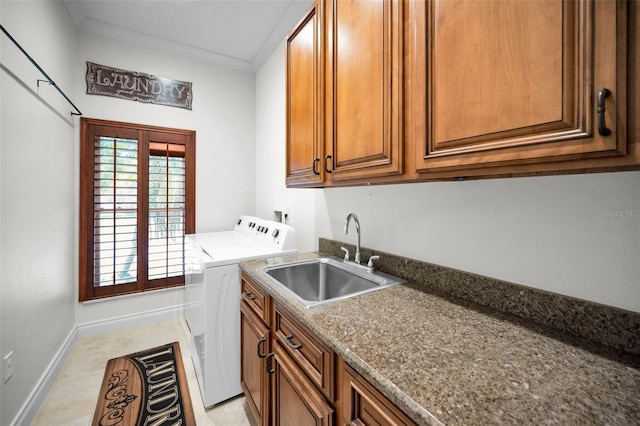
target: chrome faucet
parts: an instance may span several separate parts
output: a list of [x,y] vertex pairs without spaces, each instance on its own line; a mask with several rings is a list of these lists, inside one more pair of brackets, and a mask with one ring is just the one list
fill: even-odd
[[[344,235],[348,234],[349,225],[350,219],[354,220],[356,226],[357,236],[357,243],[356,247],[355,260],[354,258],[355,263],[361,263],[360,244],[361,237],[360,226],[358,218],[355,213],[350,213],[347,217],[345,222],[344,229]],[[348,252],[347,255],[348,257]]]

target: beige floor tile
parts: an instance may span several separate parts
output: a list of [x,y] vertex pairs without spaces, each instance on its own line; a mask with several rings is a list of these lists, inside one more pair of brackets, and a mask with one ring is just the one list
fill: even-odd
[[72,350],[61,371],[42,405],[37,413],[32,426],[49,426],[53,425],[80,426],[90,425],[95,408],[107,361],[113,358],[168,343],[178,341],[180,345],[196,420],[198,426],[251,426],[247,413],[248,408],[244,397],[238,397],[210,409],[204,408],[193,366],[190,356],[188,331],[182,318],[169,320],[106,334],[80,339]]

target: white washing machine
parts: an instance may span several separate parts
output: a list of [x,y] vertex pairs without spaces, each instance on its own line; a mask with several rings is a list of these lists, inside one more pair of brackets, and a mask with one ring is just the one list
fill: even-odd
[[241,216],[232,231],[193,234],[187,235],[188,249],[188,258],[186,271],[185,314],[191,334],[191,354],[205,408],[210,407],[242,393],[240,382],[240,311],[241,289],[239,261],[287,255],[298,253],[295,230],[286,224],[250,216]]

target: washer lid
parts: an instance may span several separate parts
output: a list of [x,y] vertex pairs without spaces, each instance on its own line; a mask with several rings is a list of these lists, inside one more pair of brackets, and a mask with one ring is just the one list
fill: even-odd
[[237,234],[235,235],[220,235],[217,239],[215,235],[197,234],[186,237],[195,245],[199,247],[206,256],[199,255],[205,267],[221,266],[236,263],[247,260],[284,255],[296,254],[297,250],[275,250],[270,246],[258,243],[247,237],[236,233],[233,232],[229,233],[212,233],[215,234]]

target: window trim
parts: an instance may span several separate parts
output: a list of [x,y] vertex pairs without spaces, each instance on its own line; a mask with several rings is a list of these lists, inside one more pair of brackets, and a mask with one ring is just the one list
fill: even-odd
[[[94,227],[93,221],[94,203],[94,139],[97,131],[104,127],[110,129],[109,136],[121,138],[132,138],[139,140],[139,170],[148,170],[140,180],[138,199],[145,201],[139,205],[138,213],[144,217],[148,214],[148,177],[150,142],[165,142],[171,144],[184,145],[185,169],[185,234],[195,233],[195,194],[196,190],[195,179],[195,131],[104,120],[82,117],[80,121],[79,219],[79,301],[84,301],[174,287],[184,285],[184,276],[149,281],[146,276],[138,278],[137,282],[95,288],[93,281]],[[146,237],[148,229],[138,235],[138,271],[142,264],[146,272],[148,249]]]

